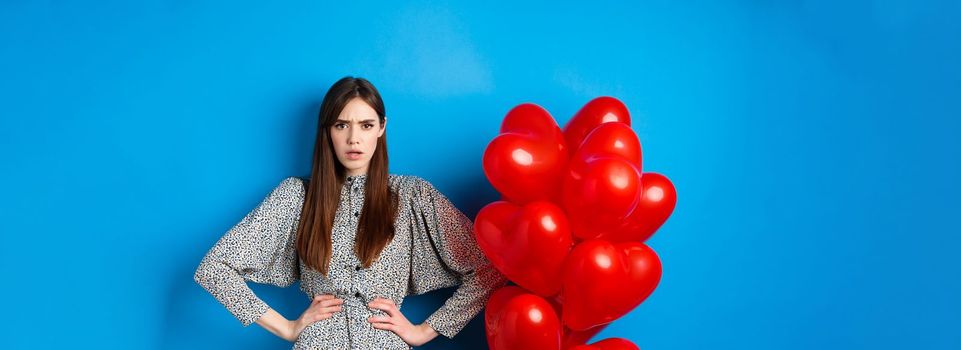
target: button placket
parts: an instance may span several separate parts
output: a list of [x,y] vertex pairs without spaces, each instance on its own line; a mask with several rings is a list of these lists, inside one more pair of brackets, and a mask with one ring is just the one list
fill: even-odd
[[[354,223],[354,228],[356,229],[357,222],[360,215],[363,204],[362,186],[364,186],[364,182],[362,177],[348,177],[348,184],[345,192],[348,199],[348,205],[349,211],[347,215],[352,215],[351,219]],[[352,295],[358,303],[365,306],[366,302],[366,296],[361,289],[366,285],[365,273],[360,262],[353,259],[351,263],[346,264],[345,268],[350,277],[350,287],[348,295]]]
[[347,265],[346,268],[350,277],[350,289],[353,293],[354,297],[362,300],[363,295],[360,293],[358,280],[360,276],[353,267],[357,265]]
[[352,206],[353,214],[355,218],[359,218],[360,214],[360,208],[363,202],[363,197],[359,195],[360,193],[360,188],[362,185],[359,181],[353,183],[351,190],[353,194],[351,195],[352,201]]

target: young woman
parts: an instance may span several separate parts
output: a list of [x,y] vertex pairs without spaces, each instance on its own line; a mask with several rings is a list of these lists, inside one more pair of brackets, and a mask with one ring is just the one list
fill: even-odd
[[[310,178],[288,177],[211,248],[198,266],[194,279],[228,309],[245,327],[255,322],[276,335],[294,343],[294,349],[405,349],[424,344],[440,334],[452,338],[483,308],[492,291],[507,281],[476,247],[471,221],[428,181],[415,176],[388,174],[385,107],[376,88],[363,78],[344,77],[330,88],[322,102]],[[254,294],[245,281],[286,287],[297,281],[312,303],[296,320],[287,320]],[[399,311],[405,296],[458,285],[456,292],[422,324],[413,324]]]

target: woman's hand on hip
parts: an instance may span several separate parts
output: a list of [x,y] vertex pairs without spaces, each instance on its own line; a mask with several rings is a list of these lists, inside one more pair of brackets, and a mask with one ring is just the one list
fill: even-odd
[[408,344],[412,346],[419,346],[424,344],[436,337],[438,333],[426,323],[418,325],[414,325],[402,314],[397,306],[392,300],[383,298],[377,298],[367,304],[370,308],[384,311],[388,315],[379,315],[371,316],[368,320],[374,328],[379,329],[392,331]]
[[342,311],[343,300],[337,298],[330,294],[325,294],[321,295],[315,295],[310,305],[297,320],[291,322],[291,335],[292,339],[286,339],[290,341],[296,341],[302,331],[312,323],[330,318],[334,313]]

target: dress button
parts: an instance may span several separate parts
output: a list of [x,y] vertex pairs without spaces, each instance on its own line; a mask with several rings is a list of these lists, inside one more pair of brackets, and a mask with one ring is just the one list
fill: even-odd
[[356,267],[355,265],[355,271],[360,271],[362,267],[361,265],[357,265]]
[[360,298],[361,298],[361,294],[360,292],[356,292],[355,295],[355,297]]
[[360,216],[360,212],[355,212],[354,215],[355,217],[359,217]]

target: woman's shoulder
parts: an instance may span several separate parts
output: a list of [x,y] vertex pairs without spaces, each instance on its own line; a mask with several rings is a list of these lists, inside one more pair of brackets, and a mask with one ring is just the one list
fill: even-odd
[[288,176],[281,180],[279,184],[275,187],[273,191],[275,195],[279,195],[283,197],[302,197],[306,191],[306,182],[310,179],[306,177]]
[[394,191],[402,195],[415,195],[427,189],[432,188],[430,182],[423,178],[415,175],[397,174],[389,174],[389,185]]
[[278,187],[292,187],[301,186],[309,181],[309,177],[289,176],[282,179]]

